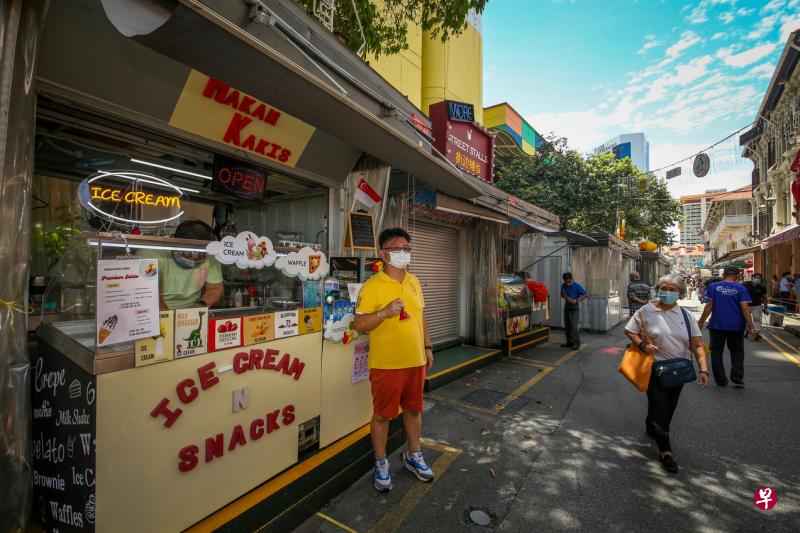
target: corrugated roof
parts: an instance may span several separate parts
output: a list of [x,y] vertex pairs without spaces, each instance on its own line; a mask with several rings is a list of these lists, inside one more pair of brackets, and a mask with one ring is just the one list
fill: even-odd
[[731,200],[750,199],[752,196],[752,185],[750,184],[733,191],[716,196],[713,200],[713,202],[729,201]]

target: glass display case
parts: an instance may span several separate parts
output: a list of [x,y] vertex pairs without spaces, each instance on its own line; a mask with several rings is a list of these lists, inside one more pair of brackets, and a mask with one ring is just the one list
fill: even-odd
[[498,282],[499,287],[498,298],[498,308],[504,322],[504,331],[506,336],[511,336],[526,332],[530,329],[531,322],[532,302],[531,295],[524,280],[520,276],[513,275],[500,275]]

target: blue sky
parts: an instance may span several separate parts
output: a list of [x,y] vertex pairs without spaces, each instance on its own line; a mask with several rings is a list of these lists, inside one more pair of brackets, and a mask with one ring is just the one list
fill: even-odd
[[[698,152],[753,120],[790,32],[800,27],[800,0],[696,0],[490,0],[483,16],[484,106],[507,101],[541,133],[553,132],[568,138],[572,147],[585,152],[620,133],[644,131],[649,138],[651,170]],[[712,171],[705,179],[691,177],[691,166],[683,166],[683,176],[669,181],[673,194],[692,194],[714,188],[733,188],[750,183],[751,163],[738,159],[738,139],[733,139],[716,150]]]

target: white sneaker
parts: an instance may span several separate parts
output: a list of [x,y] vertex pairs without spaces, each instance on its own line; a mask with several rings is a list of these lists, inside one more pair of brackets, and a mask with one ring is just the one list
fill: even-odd
[[402,458],[406,468],[412,472],[419,480],[427,482],[433,480],[435,476],[432,470],[426,464],[421,451],[414,452],[404,452]]
[[391,478],[388,459],[384,458],[376,461],[374,469],[374,485],[375,489],[381,492],[387,492],[392,490],[393,486]]

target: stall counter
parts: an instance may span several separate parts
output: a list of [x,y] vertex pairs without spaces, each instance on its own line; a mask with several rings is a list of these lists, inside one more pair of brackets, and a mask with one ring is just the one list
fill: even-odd
[[[42,525],[49,531],[72,529],[111,531],[173,531],[185,529],[298,461],[298,424],[320,415],[323,334],[319,332],[133,368],[133,353],[114,357],[115,363],[87,364],[88,345],[68,336],[52,324],[44,326],[35,365],[34,408],[34,499]],[[97,372],[97,368],[113,369],[107,372]]]

